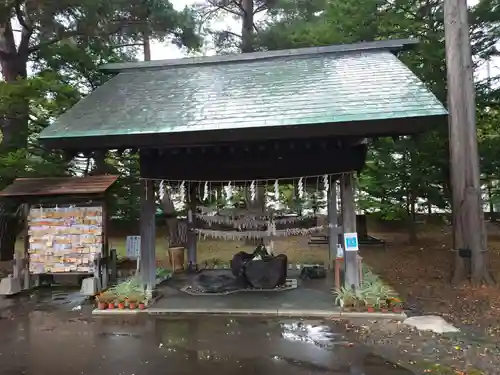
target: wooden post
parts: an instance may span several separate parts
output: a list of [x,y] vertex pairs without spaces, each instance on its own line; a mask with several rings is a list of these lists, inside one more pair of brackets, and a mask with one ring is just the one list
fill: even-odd
[[190,186],[188,217],[187,247],[188,265],[188,270],[195,270],[197,267],[197,236],[195,230],[196,220],[197,195],[194,186]]
[[332,180],[329,185],[328,204],[328,225],[329,223],[328,232],[329,255],[328,258],[328,268],[331,269],[336,258],[337,253],[338,237],[338,224],[337,201],[337,180]]
[[104,260],[104,264],[101,264],[102,270],[102,276],[101,274],[102,281],[101,285],[103,289],[107,288],[109,285],[109,270],[110,265],[109,260],[110,262],[109,253],[109,243],[108,232],[109,224],[108,219],[109,221],[108,209],[106,201],[106,195],[102,202],[102,257]]
[[29,250],[30,246],[29,237],[29,222],[30,204],[26,203],[24,206],[24,211],[23,216],[25,220],[24,225],[24,234],[23,249],[24,247],[23,256],[23,289],[30,289],[30,284],[29,257]]
[[148,291],[152,291],[156,285],[156,269],[155,258],[156,254],[155,250],[156,232],[155,212],[156,210],[154,188],[154,182],[150,180],[141,180],[140,222],[141,241],[140,256],[140,275],[142,280],[146,286]]
[[455,259],[454,282],[461,282],[468,276],[466,270],[469,264],[471,271],[471,281],[476,284],[484,282],[494,283],[489,273],[486,252],[486,238],[480,186],[479,163],[475,115],[475,92],[468,22],[468,12],[466,0],[444,0],[444,16],[447,74],[449,121],[449,133],[453,219],[453,224]]
[[[342,215],[342,221],[343,233],[356,233],[356,216],[353,186],[353,177],[351,173],[346,173],[341,176],[341,185]],[[345,238],[344,241],[345,277],[344,283],[346,288],[351,288],[355,289],[359,287],[360,283],[359,274],[359,268],[357,259],[358,253],[357,251],[348,251],[345,248]]]

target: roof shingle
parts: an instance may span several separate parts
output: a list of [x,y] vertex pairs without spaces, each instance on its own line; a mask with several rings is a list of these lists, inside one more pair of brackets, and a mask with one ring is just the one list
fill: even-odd
[[118,176],[112,175],[101,175],[97,176],[75,177],[32,178],[18,178],[10,185],[0,192],[0,197],[42,197],[64,195],[87,195],[104,193],[117,180]]
[[295,125],[316,126],[324,124],[411,118],[426,116],[447,116],[445,108],[415,75],[395,56],[387,50],[371,50],[299,56],[205,65],[170,66],[160,69],[123,71],[82,100],[60,117],[57,121],[42,132],[41,139],[92,137],[115,137],[145,134],[162,134],[291,126]]

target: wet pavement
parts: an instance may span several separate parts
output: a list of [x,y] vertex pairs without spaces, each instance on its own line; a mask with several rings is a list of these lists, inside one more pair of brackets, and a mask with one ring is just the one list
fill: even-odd
[[203,317],[161,318],[144,315],[123,318],[91,317],[91,306],[82,304],[83,298],[76,292],[55,291],[39,292],[14,299],[0,300],[0,329],[3,339],[0,343],[0,371],[2,375],[26,374],[30,375],[83,374],[149,375],[162,373],[183,374],[193,374],[199,372],[209,375],[239,374],[246,375],[254,374],[293,375],[311,374],[388,375],[411,375],[409,371],[398,367],[371,353],[368,348],[360,344],[351,342],[339,327],[319,321],[302,321],[294,319],[268,320],[260,318],[235,318],[208,316]]
[[[201,309],[205,308],[241,310],[255,309],[278,310],[341,310],[335,307],[334,300],[331,290],[334,281],[329,278],[312,280],[300,280],[300,271],[292,270],[288,272],[288,277],[297,280],[298,288],[289,290],[262,292],[239,292],[227,295],[209,295],[193,296],[181,291],[183,287],[195,285],[196,275],[188,274],[174,275],[172,279],[159,286],[159,292],[164,296],[156,302],[154,307],[159,309],[175,307],[181,309]],[[207,270],[206,274],[232,275],[231,270]]]

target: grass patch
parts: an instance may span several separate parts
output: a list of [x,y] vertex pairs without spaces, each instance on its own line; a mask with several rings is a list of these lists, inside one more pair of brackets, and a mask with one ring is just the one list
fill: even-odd
[[[314,264],[322,264],[328,262],[328,245],[319,245],[309,246],[307,237],[298,237],[289,237],[275,241],[275,248],[274,252],[287,255],[289,263]],[[243,241],[234,241],[203,239],[199,239],[197,245],[198,262],[200,263],[216,259],[222,262],[229,262],[235,253],[241,251],[254,252],[255,246],[246,245]],[[126,237],[113,237],[109,239],[109,249],[116,249],[119,257],[124,257],[126,254]],[[160,260],[167,259],[167,252],[168,244],[166,238],[157,237],[156,242],[156,257]],[[23,240],[18,240],[16,244],[16,251],[19,255],[23,253]]]

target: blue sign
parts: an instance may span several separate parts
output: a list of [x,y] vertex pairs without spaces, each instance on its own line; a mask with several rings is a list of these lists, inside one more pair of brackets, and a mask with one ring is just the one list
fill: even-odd
[[344,233],[344,243],[345,251],[357,251],[359,250],[358,239],[357,233]]

